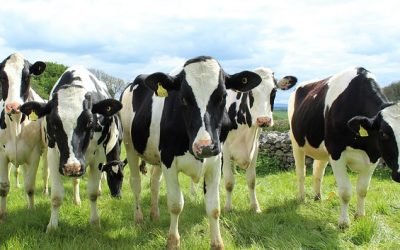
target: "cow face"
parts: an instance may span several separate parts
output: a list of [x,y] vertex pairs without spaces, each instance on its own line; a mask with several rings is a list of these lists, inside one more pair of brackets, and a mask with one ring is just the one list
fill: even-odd
[[220,136],[222,121],[225,112],[226,96],[226,89],[233,89],[239,91],[248,91],[256,86],[261,82],[261,78],[257,74],[248,71],[244,71],[233,75],[229,75],[224,72],[217,61],[210,57],[198,57],[187,61],[184,65],[183,69],[177,76],[172,76],[161,73],[156,73],[148,76],[145,80],[145,84],[155,91],[158,96],[165,96],[171,91],[178,91],[179,104],[181,109],[187,135],[189,139],[189,151],[197,158],[205,158],[214,156],[220,153]]
[[56,146],[59,152],[60,159],[59,172],[64,175],[69,176],[82,176],[85,172],[85,154],[91,142],[97,145],[97,140],[91,140],[95,131],[98,131],[98,120],[103,116],[112,116],[122,108],[122,103],[112,99],[107,99],[100,101],[92,100],[92,94],[79,86],[72,85],[65,88],[61,88],[54,94],[52,99],[47,103],[29,102],[21,106],[21,111],[29,117],[33,114],[39,117],[46,116],[48,144],[52,148]]
[[124,175],[123,174],[124,167],[125,167],[127,163],[127,159],[126,158],[123,162],[115,161],[109,162],[106,164],[102,164],[99,166],[99,170],[103,172],[106,172],[107,179],[107,183],[109,187],[110,191],[112,197],[117,198],[121,198],[121,192]]
[[358,116],[351,119],[348,123],[349,127],[360,137],[368,137],[372,135],[378,136],[376,142],[381,156],[392,171],[392,179],[397,182],[400,182],[400,170],[399,166],[400,160],[400,156],[399,152],[400,146],[400,103],[392,105],[385,108],[374,117],[372,118]]
[[40,75],[46,69],[46,64],[40,61],[36,62],[32,64],[25,60],[21,54],[15,53],[6,58],[3,62],[0,63],[0,80],[2,91],[2,100],[4,101],[5,109],[6,114],[20,114],[20,106],[25,102],[26,102],[29,94],[30,84],[30,78],[32,74],[36,75]]
[[[250,109],[250,114],[252,118],[252,122],[251,126],[264,127],[273,125],[273,117],[272,115],[276,93],[278,89],[287,90],[293,87],[297,82],[297,78],[292,76],[286,76],[278,81],[275,79],[274,74],[271,69],[265,68],[259,68],[254,71],[261,77],[262,81],[258,86],[251,90],[248,94],[249,101],[242,105],[241,103],[242,108]],[[246,111],[242,112],[246,114]]]

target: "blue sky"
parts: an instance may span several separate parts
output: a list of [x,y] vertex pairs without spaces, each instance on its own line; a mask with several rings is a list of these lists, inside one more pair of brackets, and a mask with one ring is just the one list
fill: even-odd
[[[352,66],[362,66],[374,73],[382,87],[400,79],[400,16],[397,12],[400,8],[400,2],[396,0],[381,0],[377,1],[359,0],[304,0],[298,1],[278,0],[250,0],[246,1],[224,0],[174,0],[162,1],[158,0],[144,1],[67,0],[61,1],[45,0],[15,1],[2,1],[0,11],[0,44],[1,60],[17,50],[32,62],[38,60],[56,62],[69,66],[80,64],[90,68],[95,68],[128,82],[141,73],[150,73],[158,71],[169,72],[178,67],[186,60],[194,56],[207,55],[215,57],[226,71],[231,74],[243,70],[249,70],[262,66],[272,68],[278,78],[288,75],[295,75],[300,82],[325,77]],[[289,93],[281,91],[277,93],[277,103],[286,103]]]

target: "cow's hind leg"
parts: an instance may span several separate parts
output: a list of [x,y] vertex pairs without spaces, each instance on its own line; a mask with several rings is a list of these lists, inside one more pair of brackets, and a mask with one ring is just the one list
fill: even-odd
[[16,166],[10,162],[9,164],[9,168],[11,171],[14,177],[15,181],[15,187],[19,188],[21,187],[19,179],[20,174],[20,170],[19,166]]
[[234,188],[235,182],[235,181],[232,168],[232,163],[230,159],[230,152],[227,150],[225,150],[223,156],[223,177],[225,186],[226,194],[226,199],[224,209],[227,213],[228,212],[232,210],[232,193]]
[[294,156],[296,172],[297,179],[298,185],[298,200],[300,201],[304,201],[305,199],[305,183],[304,185],[306,175],[305,156],[304,152],[298,147],[296,143],[292,140],[293,156]]
[[78,206],[81,206],[80,191],[80,178],[76,177],[74,177],[73,180],[73,203]]
[[32,154],[32,159],[30,164],[23,164],[24,180],[24,186],[26,194],[28,198],[28,209],[33,209],[34,205],[34,196],[35,188],[36,176],[40,158],[40,153],[36,153],[38,154]]
[[373,173],[377,165],[378,164],[371,164],[367,166],[363,166],[362,168],[359,168],[363,170],[359,173],[356,189],[357,195],[357,205],[356,218],[359,217],[365,216],[365,197],[366,197],[370,182]]
[[97,168],[98,164],[96,164],[92,167],[91,167],[88,179],[88,189],[87,187],[90,204],[90,210],[91,208],[90,217],[90,224],[94,225],[95,226],[100,226],[100,221],[98,213],[97,204],[97,199],[99,195],[99,185],[101,177],[102,172]]
[[4,156],[0,156],[0,221],[4,219],[6,215],[6,204],[7,196],[9,192],[10,188],[9,176],[8,163],[5,157]]
[[313,185],[314,193],[315,195],[314,200],[321,200],[321,195],[322,191],[321,188],[324,175],[326,167],[328,163],[328,161],[314,160],[313,165]]

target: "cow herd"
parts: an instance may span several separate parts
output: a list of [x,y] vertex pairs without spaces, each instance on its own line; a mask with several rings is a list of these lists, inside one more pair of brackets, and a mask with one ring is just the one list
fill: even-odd
[[[151,219],[156,220],[160,217],[158,205],[160,181],[163,174],[166,183],[167,203],[170,219],[167,248],[179,248],[180,236],[178,229],[179,218],[184,206],[184,199],[178,180],[180,171],[191,178],[194,184],[203,180],[205,205],[210,227],[210,244],[213,249],[224,249],[219,226],[220,209],[219,188],[222,175],[227,195],[224,210],[232,210],[232,193],[235,182],[232,169],[235,164],[246,170],[246,176],[249,193],[250,206],[256,213],[261,211],[255,192],[256,168],[259,137],[263,127],[273,125],[273,105],[277,90],[288,90],[298,82],[295,76],[285,76],[277,82],[271,69],[264,68],[228,74],[214,58],[205,55],[187,60],[177,73],[170,74],[159,72],[139,75],[125,88],[119,100],[112,99],[105,84],[83,67],[75,66],[68,68],[60,77],[51,91],[49,100],[42,100],[30,86],[30,75],[40,75],[47,66],[42,62],[29,63],[20,53],[14,53],[0,63],[0,81],[2,89],[2,109],[0,123],[0,221],[6,216],[6,199],[10,189],[9,165],[21,166],[24,173],[24,185],[30,209],[34,206],[34,190],[36,173],[41,156],[50,173],[51,189],[51,214],[47,232],[58,228],[59,210],[64,197],[64,189],[61,176],[69,176],[74,180],[75,200],[79,203],[79,178],[88,171],[88,193],[90,201],[90,224],[99,225],[100,221],[96,205],[102,172],[106,172],[108,186],[113,197],[120,197],[124,167],[127,162],[130,169],[130,184],[135,200],[134,220],[137,224],[143,221],[141,205],[141,160],[153,166],[151,177]],[[328,161],[334,170],[341,205],[339,227],[349,226],[348,206],[351,195],[351,186],[347,173],[347,166],[359,174],[356,190],[358,199],[356,216],[365,216],[365,198],[372,174],[381,157],[391,169],[393,181],[400,182],[399,156],[400,128],[400,105],[388,101],[381,91],[373,75],[364,68],[350,68],[323,80],[299,84],[290,97],[288,108],[290,131],[299,189],[298,198],[304,201],[305,155],[313,157],[313,182],[316,200],[321,199],[321,183]],[[122,142],[126,150],[126,161],[121,161],[120,154]]]

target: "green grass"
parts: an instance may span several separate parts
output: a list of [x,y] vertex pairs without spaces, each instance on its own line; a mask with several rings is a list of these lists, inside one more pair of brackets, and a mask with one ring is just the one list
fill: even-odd
[[[355,211],[356,199],[354,193],[350,205],[352,224],[348,230],[338,230],[339,201],[337,196],[328,199],[328,193],[336,192],[335,182],[331,170],[327,169],[323,187],[323,200],[315,203],[312,198],[310,168],[306,180],[306,203],[298,203],[295,197],[297,192],[295,171],[283,172],[279,170],[279,162],[260,156],[258,167],[258,173],[256,189],[262,210],[262,214],[255,214],[249,209],[245,174],[243,170],[238,170],[236,174],[236,184],[233,196],[234,211],[228,213],[222,212],[220,226],[226,249],[400,249],[400,186],[390,180],[390,172],[386,169],[379,169],[375,172],[366,201],[366,217],[354,220],[353,216]],[[66,194],[60,213],[59,229],[47,235],[45,231],[50,215],[50,200],[41,194],[42,182],[39,173],[37,181],[36,208],[32,211],[27,211],[24,190],[15,188],[13,180],[8,200],[8,215],[6,221],[0,222],[0,249],[164,249],[169,225],[169,216],[167,210],[164,179],[162,186],[160,201],[161,219],[156,223],[151,222],[149,217],[150,209],[149,176],[144,176],[142,184],[143,210],[146,219],[142,225],[135,225],[133,221],[133,199],[128,180],[128,169],[125,169],[126,178],[123,187],[123,198],[119,200],[111,199],[105,181],[103,185],[103,193],[98,202],[101,220],[101,228],[92,228],[89,224],[89,203],[86,193],[86,177],[81,183],[82,206],[78,207],[72,204],[72,180],[66,179]],[[186,203],[180,219],[181,249],[209,249],[209,230],[202,195],[195,198],[189,194],[190,179],[181,174],[180,179]],[[221,208],[225,200],[225,190],[221,185]],[[351,175],[353,185],[356,177]]]

